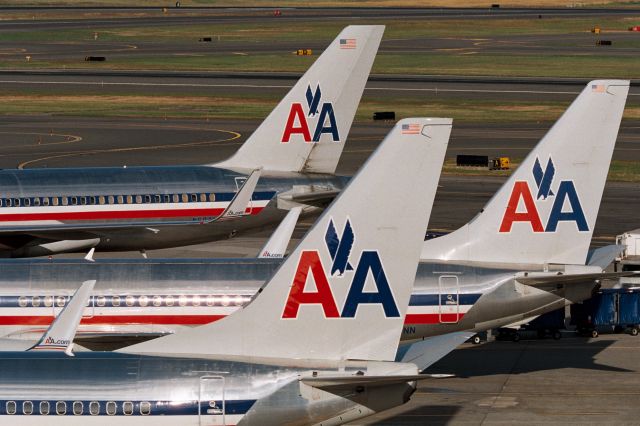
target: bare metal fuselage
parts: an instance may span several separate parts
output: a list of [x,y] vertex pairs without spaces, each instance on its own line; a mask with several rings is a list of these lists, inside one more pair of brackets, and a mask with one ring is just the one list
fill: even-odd
[[[0,262],[0,335],[19,338],[33,338],[35,334],[40,334],[68,301],[80,282],[90,279],[98,280],[78,332],[79,337],[107,335],[160,335],[173,333],[184,327],[193,327],[220,319],[247,303],[259,288],[275,271],[282,261],[275,259],[114,260],[97,261],[25,259]],[[569,292],[562,286],[546,289],[535,288],[518,283],[514,278],[516,272],[541,270],[531,265],[513,265],[497,267],[420,262],[402,336],[404,340],[426,337],[464,330],[480,330],[506,325],[559,308],[570,302],[579,302],[591,296],[594,283],[572,284]]]
[[222,213],[247,176],[230,170],[206,166],[175,166],[171,167],[157,167],[0,170],[0,187],[4,188],[0,202],[0,255],[7,257],[39,256],[57,252],[50,243],[59,242],[60,251],[83,251],[94,245],[100,251],[148,250],[196,244],[229,237],[245,231],[275,226],[287,212],[278,209],[274,198],[293,191],[308,193],[341,190],[347,179],[331,175],[275,172],[263,171],[252,198],[250,214],[235,220],[209,223]]
[[0,357],[0,423],[18,425],[105,425],[116,424],[155,425],[252,425],[311,424],[334,419],[338,425],[405,403],[416,388],[412,382],[392,386],[364,387],[329,393],[305,384],[300,379],[313,376],[340,375],[351,376],[358,372],[364,375],[394,374],[399,375],[418,374],[414,364],[375,362],[327,362],[272,360],[265,362],[258,359],[244,361],[133,355],[98,352],[79,353],[72,357],[57,353],[20,353],[4,352]]

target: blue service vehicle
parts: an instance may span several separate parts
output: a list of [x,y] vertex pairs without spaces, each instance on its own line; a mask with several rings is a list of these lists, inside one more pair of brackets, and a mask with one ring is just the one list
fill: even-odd
[[571,324],[575,325],[579,334],[594,337],[598,337],[598,331],[607,328],[613,331],[622,331],[626,330],[632,335],[638,335],[640,328],[640,290],[618,289],[607,289],[599,291],[591,298],[580,304],[571,305]]

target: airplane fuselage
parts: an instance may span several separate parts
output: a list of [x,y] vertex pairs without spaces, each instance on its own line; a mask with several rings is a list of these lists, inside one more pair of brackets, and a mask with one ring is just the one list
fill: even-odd
[[[21,338],[32,338],[43,331],[67,302],[81,280],[96,279],[96,284],[78,331],[79,338],[106,335],[161,335],[174,333],[182,328],[202,325],[224,317],[246,304],[280,264],[281,260],[271,259],[99,260],[95,262],[80,260],[55,260],[34,259],[26,260],[0,261],[0,335]],[[514,278],[516,272],[525,270],[536,271],[533,266],[523,270],[523,265],[497,268],[439,263],[420,262],[405,322],[403,339],[408,340],[464,330],[479,330],[506,325],[559,308],[568,303],[564,288],[544,290],[520,284]],[[578,286],[573,284],[570,302],[578,302],[591,296],[593,284]],[[302,309],[315,309],[309,305]]]
[[331,175],[263,172],[247,210],[248,215],[237,220],[209,223],[220,216],[247,177],[241,173],[208,166],[174,166],[168,167],[93,168],[0,170],[0,186],[3,190],[0,200],[0,246],[0,251],[6,257],[45,255],[58,251],[82,251],[94,246],[101,251],[147,250],[201,243],[232,236],[242,231],[273,225],[283,218],[286,211],[277,209],[275,197],[299,187],[309,191],[342,189],[346,179]]
[[60,353],[28,353],[6,352],[0,355],[0,423],[16,425],[130,425],[236,425],[240,423],[246,425],[313,424],[340,416],[347,422],[402,404],[408,400],[415,388],[410,382],[392,387],[370,388],[345,397],[313,388],[300,381],[304,377],[335,375],[354,375],[357,371],[364,375],[387,374],[418,374],[413,364],[375,362],[331,361],[322,362],[274,360],[268,362],[146,356],[99,352],[77,353],[73,358]]

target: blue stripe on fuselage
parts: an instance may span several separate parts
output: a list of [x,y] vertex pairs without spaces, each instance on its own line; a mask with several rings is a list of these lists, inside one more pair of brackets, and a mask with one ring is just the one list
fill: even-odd
[[[440,304],[444,304],[447,300],[447,294],[438,295],[440,294],[413,294],[410,299],[409,306],[437,306]],[[459,294],[458,297],[459,298],[458,303],[460,305],[473,305],[483,294]]]
[[[12,399],[8,400],[0,400],[0,415],[29,415],[56,416],[65,415],[78,416],[82,415],[101,416],[126,416],[183,415],[190,415],[197,416],[200,412],[206,415],[208,410],[221,409],[223,405],[221,400],[213,401],[178,401],[162,400],[158,401],[144,400],[135,401],[129,400],[98,400],[94,399],[88,400],[46,399]],[[247,413],[257,400],[226,400],[224,404],[225,415],[243,415]],[[49,402],[49,414],[40,413],[41,402]],[[107,414],[107,403],[116,403],[116,408],[115,414]],[[57,403],[65,403],[65,414],[56,414]],[[30,414],[23,412],[24,402],[31,402],[33,408]],[[100,404],[98,414],[91,414],[91,402]],[[132,403],[132,410],[130,414],[124,414],[124,403]],[[150,409],[148,414],[142,414],[141,407],[143,403],[148,403]],[[14,402],[16,406],[15,414],[8,413],[9,402]],[[82,403],[82,411],[78,410],[74,414],[74,403]],[[208,413],[222,415],[222,411],[218,413]]]

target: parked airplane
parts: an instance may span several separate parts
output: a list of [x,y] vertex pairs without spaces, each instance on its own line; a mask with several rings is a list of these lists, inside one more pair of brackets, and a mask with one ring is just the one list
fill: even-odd
[[71,298],[40,339],[32,342],[28,340],[0,338],[0,351],[29,351],[33,350],[48,351],[63,351],[68,355],[73,356],[74,343],[73,342],[78,327],[83,314],[84,308],[88,302],[92,291],[95,284],[95,280],[89,280],[82,284]]
[[[347,26],[337,37],[263,122],[230,159],[214,164],[198,166],[0,170],[0,255],[7,257],[26,257],[73,251],[84,251],[94,247],[101,251],[143,250],[180,246],[226,238],[240,231],[278,223],[290,207],[303,206],[307,211],[326,206],[344,186],[346,179],[334,174],[382,36],[384,26]],[[247,217],[232,221],[217,221],[249,173],[262,168],[262,178],[246,209]],[[277,199],[270,203],[275,194]]]
[[[487,204],[468,224],[454,232],[424,243],[421,257],[424,273],[430,275],[432,284],[446,300],[449,307],[441,312],[442,332],[465,329],[482,330],[522,321],[588,298],[604,279],[620,277],[617,273],[604,274],[603,269],[617,256],[617,250],[606,247],[589,254],[589,248],[629,88],[629,81],[613,80],[598,80],[588,83],[579,96]],[[415,329],[416,335],[430,335],[427,325]]]
[[[119,352],[79,352],[72,358],[59,353],[13,352],[0,355],[0,422],[15,424],[137,424],[223,425],[342,424],[406,403],[416,388],[416,381],[426,378],[413,363],[393,362],[418,262],[420,248],[434,198],[451,127],[451,119],[410,119],[401,121],[261,290],[247,306],[220,321],[125,348]],[[347,230],[352,235],[348,248],[334,239],[324,238],[338,228]],[[404,125],[417,126],[417,132],[404,133]],[[369,197],[371,186],[376,188],[378,197]],[[414,187],[423,189],[416,197]]]
[[[479,331],[511,324],[588,298],[601,279],[618,275],[603,275],[602,271],[617,253],[606,248],[586,259],[628,90],[628,81],[595,81],[591,82],[476,218],[468,225],[450,235],[426,241],[406,319],[403,339],[412,339],[463,330]],[[0,335],[31,337],[42,332],[74,290],[70,283],[89,278],[97,279],[98,283],[77,334],[83,337],[110,335],[163,335],[220,319],[247,303],[282,262],[277,259],[246,259],[132,260],[101,260],[91,263],[80,260],[17,260],[0,262]],[[346,230],[336,230],[326,237],[347,250],[350,233]]]

